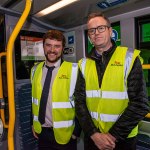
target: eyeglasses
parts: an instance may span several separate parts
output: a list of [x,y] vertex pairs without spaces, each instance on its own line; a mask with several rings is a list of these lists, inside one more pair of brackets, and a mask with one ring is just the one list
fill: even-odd
[[88,29],[88,34],[91,35],[95,34],[96,33],[96,29],[97,29],[99,33],[105,32],[106,30],[106,28],[110,28],[110,27],[106,25],[102,25],[95,28],[92,28]]

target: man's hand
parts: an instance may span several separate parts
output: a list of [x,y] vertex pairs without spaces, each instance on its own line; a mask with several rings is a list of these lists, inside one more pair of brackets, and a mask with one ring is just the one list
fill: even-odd
[[111,137],[110,137],[109,133],[101,133],[98,132],[94,133],[91,137],[91,138],[94,142],[97,147],[101,150],[107,150],[105,149],[109,150],[113,150],[115,147],[115,140]]
[[109,133],[106,134],[114,141],[112,142],[116,142],[117,141],[116,138]]
[[34,130],[33,125],[32,127],[32,131],[35,138],[38,139],[38,137],[35,131]]

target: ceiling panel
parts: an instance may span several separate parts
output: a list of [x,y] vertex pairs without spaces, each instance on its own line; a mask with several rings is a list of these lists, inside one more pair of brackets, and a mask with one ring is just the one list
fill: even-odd
[[[37,18],[37,19],[49,24],[54,25],[61,28],[65,28],[67,29],[75,27],[86,23],[87,17],[89,13],[97,11],[103,11],[106,15],[108,17],[119,15],[119,14],[128,12],[134,9],[138,9],[150,6],[150,0],[128,0],[122,4],[120,5],[116,5],[116,6],[105,9],[100,9],[97,5],[98,2],[101,2],[105,0],[78,0],[78,1],[61,9],[54,12],[45,16]],[[32,8],[30,14],[32,16],[41,10],[59,1],[60,0],[33,0]],[[25,5],[26,0],[17,0],[17,2],[15,5],[16,6],[12,5],[9,9],[19,12],[23,12]],[[11,1],[15,2],[16,0],[0,0],[0,6],[2,6],[9,1]]]

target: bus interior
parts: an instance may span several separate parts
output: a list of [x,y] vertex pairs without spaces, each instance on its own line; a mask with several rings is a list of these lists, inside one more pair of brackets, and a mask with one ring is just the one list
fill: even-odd
[[[143,69],[148,93],[149,105],[150,107],[150,0],[74,0],[72,3],[46,14],[41,11],[49,6],[59,3],[63,4],[65,0],[0,0],[0,150],[37,150],[37,141],[33,136],[30,122],[31,106],[31,92],[30,73],[31,69],[35,63],[45,60],[43,52],[42,38],[45,32],[51,29],[57,29],[63,31],[66,39],[66,45],[63,54],[64,61],[65,60],[73,62],[78,62],[81,58],[86,57],[91,50],[93,46],[88,37],[86,23],[88,15],[92,12],[102,12],[110,19],[113,30],[112,39],[114,39],[117,45],[125,46],[142,50],[141,51],[141,56],[144,60],[143,65]],[[139,129],[137,150],[150,150],[150,113],[139,123]],[[83,133],[78,143],[78,150],[84,150]]]

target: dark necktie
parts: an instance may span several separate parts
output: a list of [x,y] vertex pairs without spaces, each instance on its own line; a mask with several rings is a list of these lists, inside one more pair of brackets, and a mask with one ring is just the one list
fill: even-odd
[[44,124],[45,122],[45,118],[46,108],[49,92],[50,84],[51,82],[52,72],[55,67],[53,66],[54,67],[50,67],[46,66],[48,69],[47,73],[43,87],[41,98],[40,102],[39,115],[39,120],[41,124]]

